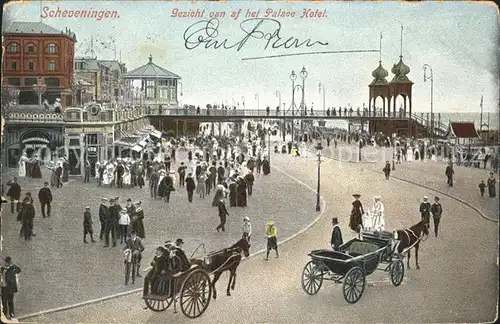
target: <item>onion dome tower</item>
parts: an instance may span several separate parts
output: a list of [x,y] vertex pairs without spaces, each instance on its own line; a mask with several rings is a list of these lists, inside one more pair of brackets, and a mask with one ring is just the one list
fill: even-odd
[[[400,117],[403,118],[411,116],[412,106],[412,87],[413,83],[407,76],[411,71],[409,67],[403,62],[403,57],[402,53],[403,49],[403,27],[401,24],[401,40],[400,55],[400,59],[398,63],[393,65],[391,71],[394,75],[393,79],[390,82],[390,98],[389,103],[392,103],[392,116],[400,115],[396,113],[396,100],[398,96],[402,96],[404,100],[403,111]],[[407,107],[409,107],[409,116],[407,113]],[[390,110],[390,104],[389,106],[389,112]]]
[[369,116],[375,116],[376,98],[381,97],[382,99],[383,114],[385,117],[386,103],[389,107],[390,93],[390,85],[386,78],[389,74],[388,71],[383,68],[382,63],[382,32],[380,35],[379,66],[372,72],[373,80],[369,85],[369,99],[368,110]]

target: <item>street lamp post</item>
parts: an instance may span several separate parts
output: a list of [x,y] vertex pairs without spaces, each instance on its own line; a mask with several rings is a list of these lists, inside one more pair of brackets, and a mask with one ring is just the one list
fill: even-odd
[[[286,138],[286,121],[287,120],[283,119],[283,125],[282,132],[283,142],[285,142]],[[283,116],[285,116],[285,113],[286,105],[283,101],[282,106],[283,104]]]
[[320,182],[321,162],[322,150],[323,148],[321,142],[318,142],[316,146],[318,160],[317,163],[318,163],[317,170],[317,186],[316,205],[316,211],[320,211],[321,210],[320,201]]
[[291,129],[291,137],[292,143],[294,140],[294,117],[295,99],[295,82],[297,78],[297,76],[293,70],[290,76],[290,79],[292,83],[292,99],[291,108],[292,112]]
[[183,85],[182,81],[177,81],[180,86],[180,95],[179,106],[182,107],[183,91]]
[[45,83],[43,78],[41,77],[39,77],[36,84],[33,87],[38,96],[38,103],[41,107],[42,103],[42,94],[46,92],[47,86]]
[[268,160],[270,164],[271,162],[271,127],[269,127],[268,130]]
[[326,90],[324,84],[320,82],[319,85],[319,93],[323,92],[323,107],[324,115],[326,115]]
[[[303,116],[307,115],[306,114],[305,95],[305,81],[308,75],[308,73],[305,68],[304,65],[300,73],[300,74],[302,81],[302,103],[301,103],[303,111]],[[302,118],[301,120],[301,132],[303,136],[303,134],[304,122]]]
[[245,108],[245,97],[243,96],[241,98],[242,100],[242,104],[244,110]]
[[[431,123],[431,131],[430,135],[431,139],[431,143],[434,144],[434,125],[433,104],[433,72],[432,67],[428,64],[424,64],[423,66],[424,74],[423,78],[425,83],[428,80],[430,80],[431,91],[430,94],[430,103]],[[427,71],[429,71],[429,75],[427,75]]]
[[276,91],[276,95],[279,99],[279,103],[278,107],[282,108],[281,107],[281,95],[280,91]]
[[259,95],[257,94],[255,94],[255,99],[257,103],[257,109],[258,111],[260,107],[259,106],[260,102],[259,104]]

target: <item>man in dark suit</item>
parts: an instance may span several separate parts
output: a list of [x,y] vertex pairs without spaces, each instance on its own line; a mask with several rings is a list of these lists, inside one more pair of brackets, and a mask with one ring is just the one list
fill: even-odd
[[106,225],[108,217],[108,207],[106,204],[108,200],[107,198],[101,198],[101,204],[99,207],[99,218],[101,226],[100,231],[100,240],[103,240],[105,233],[106,229]]
[[9,256],[4,259],[5,265],[1,267],[2,281],[1,293],[2,309],[5,316],[11,319],[15,318],[14,307],[14,294],[18,292],[17,278],[17,274],[21,273],[21,269],[12,263],[12,260]]
[[331,245],[333,249],[333,250],[338,251],[339,247],[343,244],[342,234],[341,230],[339,226],[338,218],[334,217],[332,220],[333,229],[331,239]]
[[116,203],[116,199],[111,199],[110,201],[110,205],[108,209],[108,216],[106,220],[105,233],[105,243],[104,247],[109,247],[109,237],[111,233],[112,242],[112,246],[115,247],[116,245],[116,240],[117,234],[116,236],[117,228],[117,223],[119,216],[119,210],[122,208]]
[[[53,199],[51,191],[49,187],[49,184],[46,180],[44,183],[44,187],[40,189],[38,195],[41,206],[41,211],[44,219],[46,217],[50,217],[51,209],[51,203]],[[45,213],[45,207],[47,207],[47,211]]]
[[[6,194],[10,199],[11,203],[11,213],[14,213],[15,211],[19,212],[21,203],[19,202],[21,194],[21,188],[18,182],[17,176],[16,178],[15,176],[13,180],[6,182],[9,187],[9,188]],[[14,205],[16,202],[16,210],[14,210]]]
[[185,180],[186,188],[188,195],[188,202],[192,203],[193,201],[193,195],[195,188],[196,190],[196,185],[191,173],[189,173],[186,178]]

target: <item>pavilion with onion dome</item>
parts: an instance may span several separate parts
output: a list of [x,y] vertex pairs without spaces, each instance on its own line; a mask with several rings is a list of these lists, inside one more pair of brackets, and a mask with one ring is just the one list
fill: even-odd
[[393,100],[388,103],[392,104],[392,114],[390,114],[390,105],[389,106],[388,113],[393,116],[396,116],[396,100],[398,96],[402,96],[403,100],[403,109],[400,113],[404,118],[407,114],[407,107],[408,109],[408,115],[411,116],[412,114],[412,90],[413,82],[409,80],[407,76],[410,72],[410,68],[403,62],[403,57],[401,53],[400,58],[398,63],[394,65],[391,71],[394,75],[393,79],[390,82],[391,100]]

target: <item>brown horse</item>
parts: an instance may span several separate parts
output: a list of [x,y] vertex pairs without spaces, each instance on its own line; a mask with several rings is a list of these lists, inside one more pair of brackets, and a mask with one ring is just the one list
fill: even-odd
[[[417,224],[413,226],[408,229],[398,230],[394,231],[394,239],[399,240],[398,251],[396,252],[401,253],[405,249],[410,247],[414,245],[415,250],[416,268],[420,269],[418,262],[418,253],[420,241],[424,236],[428,236],[429,234],[428,226],[426,222],[422,220]],[[411,251],[408,251],[407,264],[407,268],[410,269],[410,265]]]
[[196,264],[203,268],[215,276],[212,281],[213,297],[215,300],[217,296],[215,285],[222,273],[229,271],[230,274],[227,289],[227,296],[231,296],[230,290],[234,290],[236,279],[236,271],[242,259],[242,252],[248,258],[250,246],[247,239],[243,238],[230,247],[217,252],[211,253],[204,258],[204,260],[192,259],[190,260],[191,264]]

